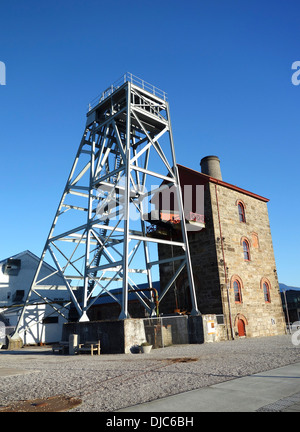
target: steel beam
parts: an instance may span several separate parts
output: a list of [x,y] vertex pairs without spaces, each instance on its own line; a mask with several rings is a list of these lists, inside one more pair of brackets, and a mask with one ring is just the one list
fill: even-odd
[[[38,288],[38,282],[42,281],[46,283],[49,277],[40,273],[48,255],[54,264],[54,271],[49,273],[58,275],[68,291],[78,313],[80,321],[88,319],[88,310],[101,294],[91,295],[98,290],[110,293],[112,285],[118,280],[122,281],[122,295],[120,320],[129,318],[128,301],[129,287],[137,287],[137,282],[130,279],[129,275],[144,275],[150,288],[153,280],[153,266],[183,260],[179,268],[166,286],[161,288],[161,301],[182,270],[186,269],[188,277],[193,308],[191,314],[199,314],[196,297],[183,209],[183,204],[175,155],[168,102],[165,95],[161,98],[155,88],[139,86],[132,76],[120,86],[115,87],[88,112],[86,126],[47,238],[36,273],[34,277],[18,322],[16,333],[24,316],[24,312],[29,303],[31,293]],[[182,241],[147,236],[147,220],[143,220],[144,204],[155,193],[159,193],[171,185],[175,186],[181,220]],[[158,244],[172,245],[181,248],[180,256],[161,260],[153,256],[153,247],[157,253]],[[77,299],[70,279],[74,282],[83,281],[82,298]],[[145,309],[153,312],[153,305],[149,308],[142,295],[136,292],[137,297]],[[54,245],[60,256],[55,256],[52,249]],[[109,272],[108,285],[103,286],[102,281],[106,280]],[[158,187],[154,183],[155,179],[162,184]],[[131,216],[134,209],[136,218]],[[74,249],[70,243],[76,244]]]

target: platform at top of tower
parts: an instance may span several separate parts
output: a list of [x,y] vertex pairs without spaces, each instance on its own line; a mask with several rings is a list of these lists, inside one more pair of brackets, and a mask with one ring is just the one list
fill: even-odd
[[145,91],[162,100],[167,101],[167,93],[151,84],[143,80],[128,72],[127,71],[124,75],[112,84],[98,96],[91,101],[88,106],[88,111],[90,111],[102,102],[123,85],[124,83],[129,82]]

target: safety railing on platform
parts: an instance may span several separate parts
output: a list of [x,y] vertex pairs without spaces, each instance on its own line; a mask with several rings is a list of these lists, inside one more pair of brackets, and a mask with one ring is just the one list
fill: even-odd
[[105,90],[98,96],[91,101],[88,106],[88,112],[104,100],[120,87],[126,82],[130,82],[135,85],[160,98],[166,101],[167,99],[167,93],[142,79],[128,72],[125,73],[125,74],[113,83]]

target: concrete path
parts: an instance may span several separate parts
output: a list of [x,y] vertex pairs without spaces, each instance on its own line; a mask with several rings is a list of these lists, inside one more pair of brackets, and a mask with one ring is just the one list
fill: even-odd
[[300,412],[300,362],[253,375],[235,379],[200,389],[183,393],[157,400],[151,402],[129,407],[116,412],[242,412],[271,411]]

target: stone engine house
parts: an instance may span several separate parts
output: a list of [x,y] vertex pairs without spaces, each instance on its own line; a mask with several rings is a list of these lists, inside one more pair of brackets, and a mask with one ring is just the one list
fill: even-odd
[[[197,301],[199,310],[203,316],[213,314],[219,317],[223,325],[223,339],[229,339],[246,336],[251,337],[269,336],[287,333],[279,288],[267,207],[268,199],[223,181],[218,156],[207,156],[201,160],[201,173],[178,164],[180,180],[183,196],[185,217],[187,221],[188,234]],[[160,312],[167,314],[171,312],[189,312],[191,308],[187,277],[183,272],[177,279],[172,289],[168,291],[160,305]],[[159,244],[159,260],[183,252],[164,244]],[[169,280],[177,265],[168,266],[160,265],[160,281]],[[195,209],[195,194],[203,191],[203,211]],[[171,223],[176,219],[176,202],[171,202],[169,213]],[[169,212],[165,210],[164,199],[159,199],[155,205],[163,215]],[[193,198],[187,200],[186,185],[193,189]],[[173,222],[174,229],[168,235],[181,236]]]

